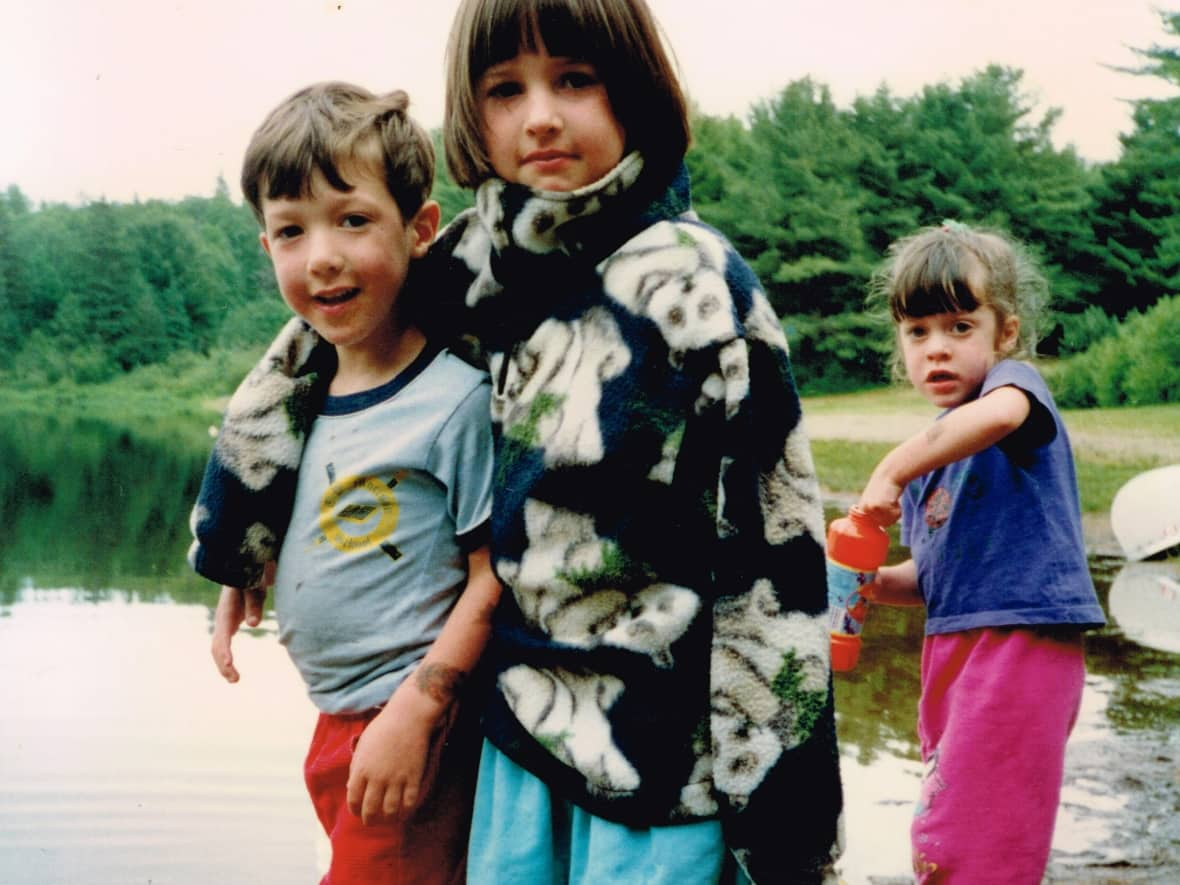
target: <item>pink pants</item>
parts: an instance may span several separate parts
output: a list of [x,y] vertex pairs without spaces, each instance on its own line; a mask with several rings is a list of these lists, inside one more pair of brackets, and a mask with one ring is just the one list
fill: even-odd
[[911,830],[913,866],[917,882],[965,885],[1039,885],[1047,866],[1063,776],[1065,744],[1078,715],[1085,673],[1080,633],[1029,628],[985,628],[927,637],[923,647],[918,729],[925,774]]
[[332,856],[330,868],[320,885],[459,885],[464,881],[468,840],[479,747],[477,735],[453,725],[446,746],[429,760],[426,774],[428,791],[425,801],[408,821],[365,825],[347,807],[346,788],[353,751],[361,734],[377,711],[351,716],[320,715],[304,766],[305,781],[320,822],[331,840]]

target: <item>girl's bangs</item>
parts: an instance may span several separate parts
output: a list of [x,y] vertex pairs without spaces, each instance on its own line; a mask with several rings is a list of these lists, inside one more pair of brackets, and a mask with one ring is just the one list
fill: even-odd
[[925,280],[917,281],[916,285],[899,294],[894,303],[893,311],[896,319],[909,318],[920,318],[945,313],[969,313],[980,307],[981,303],[965,280],[958,279],[944,281],[936,280]]
[[485,19],[473,29],[472,58],[480,61],[472,73],[477,78],[489,67],[514,58],[520,51],[537,51],[540,41],[551,56],[572,58],[596,64],[607,55],[606,51],[612,44],[609,29],[603,21],[585,14],[573,4],[559,0],[526,5],[517,2],[487,3]]

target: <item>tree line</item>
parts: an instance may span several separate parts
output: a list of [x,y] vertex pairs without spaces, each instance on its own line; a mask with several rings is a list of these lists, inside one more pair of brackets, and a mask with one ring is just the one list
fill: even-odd
[[[929,85],[913,96],[896,96],[885,86],[840,108],[825,85],[805,77],[753,106],[746,118],[694,115],[694,143],[687,157],[697,212],[729,237],[759,275],[788,332],[798,380],[810,392],[848,389],[885,380],[890,337],[864,306],[866,282],[890,242],[922,226],[948,219],[1004,228],[1031,247],[1046,271],[1054,294],[1040,350],[1055,357],[1118,349],[1119,330],[1180,291],[1180,97],[1134,101],[1132,130],[1123,136],[1117,161],[1088,164],[1070,147],[1057,149],[1050,139],[1060,111],[1035,114],[1018,69],[993,65],[957,82]],[[33,206],[15,185],[0,196],[0,325],[0,344],[10,356],[2,376],[30,383],[96,382],[182,354],[255,346],[268,340],[287,315],[258,242],[256,221],[219,180],[213,196],[164,201]],[[1180,50],[1159,45],[1139,51],[1144,64],[1130,73],[1158,77],[1180,87]],[[470,194],[452,184],[441,164],[435,191],[447,219],[471,203]],[[1077,376],[1069,385],[1079,404],[1141,401],[1145,394],[1095,396]],[[1180,13],[1160,13],[1166,34],[1180,37]],[[1147,397],[1180,399],[1165,389]]]

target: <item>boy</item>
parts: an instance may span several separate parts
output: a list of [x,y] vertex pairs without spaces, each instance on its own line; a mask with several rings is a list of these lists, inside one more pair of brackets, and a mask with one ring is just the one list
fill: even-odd
[[[193,517],[195,540],[189,559],[200,573],[224,585],[215,615],[212,654],[226,681],[237,682],[230,640],[243,621],[256,626],[272,571],[280,640],[292,657],[321,713],[304,768],[308,791],[333,847],[326,883],[460,882],[463,878],[477,750],[475,733],[455,725],[457,690],[482,653],[499,593],[485,541],[492,497],[488,379],[425,335],[403,291],[412,260],[424,256],[438,228],[439,204],[427,200],[433,176],[433,150],[427,134],[405,114],[408,99],[402,91],[380,97],[348,84],[326,83],[301,90],[279,105],[256,131],[246,152],[241,187],[263,228],[260,242],[272,261],[282,297],[296,315],[259,368],[310,345],[322,354],[310,362],[329,379],[320,412],[304,421],[284,410],[286,392],[247,382],[226,415],[249,415],[254,432],[220,434]],[[288,525],[266,525],[265,490],[285,483],[296,504]],[[244,564],[261,550],[279,555],[264,575]],[[245,540],[236,548],[226,540],[237,530]]]

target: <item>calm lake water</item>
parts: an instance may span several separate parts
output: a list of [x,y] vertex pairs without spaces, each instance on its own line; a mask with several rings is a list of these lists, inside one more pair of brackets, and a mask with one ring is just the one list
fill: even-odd
[[[0,665],[0,885],[171,885],[313,883],[324,849],[301,782],[301,761],[315,713],[275,636],[274,619],[239,636],[234,650],[243,681],[230,687],[217,676],[208,654],[214,587],[190,575],[182,559],[188,542],[187,517],[209,445],[207,428],[198,422],[125,426],[24,414],[0,416]],[[1070,745],[1066,785],[1049,882],[1180,882],[1180,655],[1131,643],[1116,623],[1088,639],[1089,671],[1082,715]],[[908,881],[908,822],[920,775],[915,734],[921,611],[873,609],[858,671],[836,677],[848,846],[841,870],[848,885]],[[1094,560],[1103,600],[1121,562]]]

